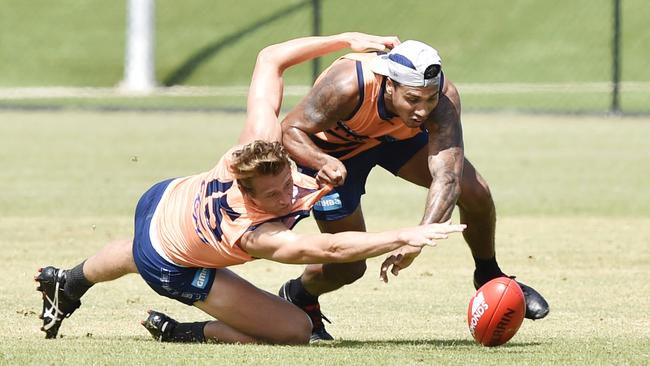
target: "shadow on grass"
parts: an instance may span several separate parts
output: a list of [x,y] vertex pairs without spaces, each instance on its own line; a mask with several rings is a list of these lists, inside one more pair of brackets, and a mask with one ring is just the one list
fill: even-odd
[[[472,340],[468,339],[416,339],[412,340],[404,339],[391,339],[389,340],[337,340],[329,342],[317,342],[306,345],[298,345],[294,347],[335,348],[360,349],[402,347],[407,346],[414,347],[460,349],[478,348],[499,349],[506,349],[510,352],[519,352],[521,347],[528,349],[542,345],[540,342],[509,342],[504,345],[496,347],[483,347]],[[101,342],[122,341],[141,343],[162,344],[148,336],[95,336],[89,333],[85,336],[66,336],[60,337],[70,340],[82,341],[86,340],[90,341],[93,340]],[[203,346],[207,343],[164,343],[166,345]],[[265,345],[271,347],[275,347],[272,345]]]
[[[419,340],[408,340],[402,339],[400,340],[337,340],[329,342],[317,342],[306,345],[296,345],[296,347],[336,348],[379,348],[400,346],[427,347],[468,347],[479,346],[474,341],[465,339],[429,340],[417,339]],[[63,338],[70,340],[87,340],[110,341],[124,341],[152,343],[160,343],[149,336],[144,335],[132,336],[125,335],[121,336],[97,336],[89,334],[85,336],[63,336]],[[536,345],[539,343],[509,343],[502,347]],[[200,343],[163,343],[166,344],[182,344],[188,346],[200,346]],[[265,345],[273,347],[275,345]]]
[[[482,347],[472,340],[466,339],[429,339],[407,340],[402,339],[400,340],[369,340],[365,341],[351,340],[340,340],[327,343],[325,342],[314,343],[309,346],[313,347],[351,348],[386,347],[403,346],[447,348],[455,348]],[[538,346],[542,344],[538,342],[510,342],[497,348],[512,348]]]
[[213,42],[203,47],[192,55],[177,68],[171,72],[171,74],[164,79],[163,85],[168,86],[179,85],[189,78],[200,65],[207,61],[224,48],[237,42],[243,37],[260,29],[264,26],[283,18],[301,9],[311,5],[311,0],[305,0],[285,7],[264,18],[260,19],[244,28],[223,38]]

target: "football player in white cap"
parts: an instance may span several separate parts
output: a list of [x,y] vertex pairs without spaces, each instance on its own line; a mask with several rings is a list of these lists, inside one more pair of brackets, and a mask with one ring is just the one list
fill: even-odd
[[[319,181],[334,185],[335,189],[314,205],[314,214],[321,231],[331,233],[353,230],[362,231],[366,228],[360,203],[369,171],[377,165],[410,182],[429,189],[421,224],[444,222],[450,218],[455,205],[459,206],[461,222],[468,225],[463,234],[475,261],[474,286],[478,287],[496,277],[505,276],[497,263],[495,254],[495,233],[496,211],[488,185],[464,155],[460,96],[454,84],[447,79],[442,71],[442,62],[437,50],[419,41],[405,41],[392,49],[388,54],[372,53],[351,53],[338,59],[322,73],[309,93],[286,117],[282,123],[284,145],[303,173],[314,175]],[[323,325],[318,296],[333,291],[362,277],[366,269],[365,261],[339,264],[309,265],[300,277],[286,282],[279,294],[308,312],[314,325],[312,339],[332,340]],[[420,252],[420,248],[403,247],[390,254],[381,266],[380,276],[385,282],[389,271],[394,275],[411,264]],[[526,318],[537,319],[545,317],[550,309],[544,298],[531,287],[521,284],[527,303]]]

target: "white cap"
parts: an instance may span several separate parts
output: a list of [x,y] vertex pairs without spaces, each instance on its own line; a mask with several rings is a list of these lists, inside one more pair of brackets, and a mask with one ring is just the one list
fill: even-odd
[[424,43],[412,40],[407,40],[394,48],[387,54],[381,55],[371,60],[370,66],[372,71],[378,74],[384,75],[397,82],[404,85],[418,87],[427,87],[431,85],[439,85],[440,81],[441,59],[438,53],[435,49]]

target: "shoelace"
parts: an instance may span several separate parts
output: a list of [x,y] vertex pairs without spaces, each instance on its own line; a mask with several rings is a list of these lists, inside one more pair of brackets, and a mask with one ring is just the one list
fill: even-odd
[[[326,321],[330,324],[333,323],[321,312],[319,304],[314,304],[305,307],[309,314],[312,319],[312,322],[317,319],[319,320],[322,319]],[[319,322],[322,324],[322,321]]]
[[330,324],[332,323],[323,313],[319,311],[320,315],[321,318],[326,321]]
[[59,289],[60,283],[58,280],[58,273],[57,276],[55,290],[54,299],[50,299],[45,292],[45,296],[49,303],[50,303],[51,307],[45,309],[43,316],[46,317],[50,317],[51,321],[43,326],[43,329],[48,330],[54,326],[59,319],[59,315],[64,315],[64,313],[58,309],[59,295]]

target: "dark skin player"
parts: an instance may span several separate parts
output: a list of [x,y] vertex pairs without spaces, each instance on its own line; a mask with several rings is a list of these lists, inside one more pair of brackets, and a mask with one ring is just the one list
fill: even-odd
[[[387,77],[384,99],[386,110],[398,116],[407,127],[428,129],[428,144],[418,152],[399,169],[398,176],[412,183],[429,189],[424,212],[420,224],[444,222],[450,219],[455,204],[459,207],[461,223],[468,224],[463,234],[477,265],[475,276],[475,285],[480,285],[490,279],[503,275],[495,261],[495,236],[496,210],[488,185],[464,155],[461,119],[461,103],[459,94],[453,83],[447,79],[440,94],[438,85],[419,87],[401,85]],[[292,157],[299,164],[319,172],[316,177],[319,181],[337,186],[344,182],[348,173],[345,166],[340,160],[325,153],[312,142],[310,135],[333,128],[353,112],[359,101],[359,90],[354,60],[339,59],[313,88],[300,104],[291,111],[282,122],[283,144]],[[362,277],[366,269],[365,261],[347,263],[308,265],[300,279],[305,291],[314,297],[333,291]],[[388,282],[388,270],[395,276],[402,269],[407,268],[420,253],[420,248],[403,247],[390,254],[381,265],[380,275],[383,281]],[[317,221],[321,232],[334,233],[351,230],[362,231],[367,230],[360,204],[352,214],[337,221]],[[531,313],[530,318],[540,318],[546,315],[538,316]]]
[[[494,257],[495,208],[487,184],[464,156],[460,113],[461,107],[459,94],[452,82],[446,80],[442,95],[438,94],[438,84],[427,88],[398,85],[388,78],[386,85],[385,101],[387,109],[401,118],[408,127],[419,128],[422,124],[429,132],[429,144],[408,161],[398,172],[398,176],[420,186],[430,188],[421,224],[448,221],[455,205],[458,200],[462,222],[471,222],[463,234],[474,256],[487,259]],[[354,61],[341,59],[333,67],[298,106],[287,115],[283,122],[283,144],[295,160],[300,164],[319,171],[317,180],[335,185],[343,183],[347,174],[346,168],[341,161],[326,154],[313,143],[308,135],[335,127],[336,123],[351,114],[358,102],[359,94]],[[309,265],[302,277],[306,290],[315,295],[332,291],[361,277],[365,269],[365,261],[333,265]],[[366,231],[365,222],[360,205],[352,215],[337,221],[317,221],[321,231],[332,233],[350,230]],[[421,250],[400,250],[391,254],[382,265],[382,278],[387,281],[386,271],[390,269],[395,276],[402,269],[408,267]]]

